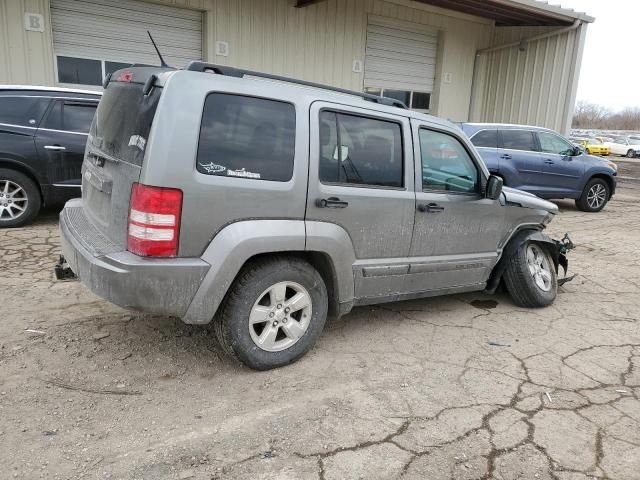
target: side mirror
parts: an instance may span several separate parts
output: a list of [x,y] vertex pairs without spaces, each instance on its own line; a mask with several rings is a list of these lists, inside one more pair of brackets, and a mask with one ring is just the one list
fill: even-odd
[[494,175],[490,175],[487,182],[485,194],[485,197],[492,200],[496,200],[499,199],[502,192],[503,184],[503,179],[500,177]]
[[571,156],[579,156],[583,154],[583,148],[577,147],[577,145],[574,149],[573,155]]

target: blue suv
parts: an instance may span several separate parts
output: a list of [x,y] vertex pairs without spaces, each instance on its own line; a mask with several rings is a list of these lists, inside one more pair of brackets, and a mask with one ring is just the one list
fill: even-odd
[[467,123],[460,125],[479,152],[490,172],[503,178],[505,185],[526,191],[546,199],[559,199],[568,198],[575,199],[577,208],[587,212],[597,212],[603,209],[615,192],[617,168],[614,163],[600,157],[585,154],[568,140],[554,131],[538,127],[498,124]]

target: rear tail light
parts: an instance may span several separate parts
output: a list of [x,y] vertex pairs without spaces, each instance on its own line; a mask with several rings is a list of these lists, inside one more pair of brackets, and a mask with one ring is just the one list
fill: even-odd
[[133,183],[130,205],[128,232],[128,250],[136,255],[154,257],[176,257],[178,250],[178,244],[183,193],[180,189],[153,187],[138,183]]

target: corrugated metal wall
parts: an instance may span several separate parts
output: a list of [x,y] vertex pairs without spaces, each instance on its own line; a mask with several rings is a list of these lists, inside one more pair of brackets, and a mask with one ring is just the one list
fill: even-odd
[[[474,57],[476,50],[489,45],[493,28],[491,21],[405,0],[328,0],[303,8],[293,8],[294,0],[165,0],[158,3],[194,8],[205,12],[204,55],[209,61],[297,77],[362,91],[364,79],[363,72],[355,73],[351,69],[354,60],[364,61],[368,15],[373,14],[432,26],[440,32],[438,59],[432,111],[441,116],[457,120],[466,120],[469,108]],[[15,83],[54,84],[53,54],[48,0],[0,0],[0,39],[0,83]],[[27,32],[21,27],[24,11],[45,14],[46,33]],[[229,42],[229,57],[215,56],[215,41]],[[442,72],[450,74],[451,82],[444,83],[441,77]]]
[[[578,46],[581,34],[577,29],[557,36],[529,42],[522,52],[517,46],[481,55],[477,58],[476,79],[470,117],[472,121],[511,123],[541,126],[561,131],[566,129],[567,107],[568,99],[572,94],[574,79],[571,67],[574,61],[574,51]],[[492,44],[498,46],[552,31],[550,27],[496,27]]]
[[[357,90],[363,90],[364,73],[353,73],[352,68],[353,60],[364,60],[368,14],[404,20],[431,26],[440,31],[441,38],[432,111],[441,116],[458,120],[467,120],[471,93],[473,62],[476,50],[489,45],[493,24],[487,20],[460,14],[403,0],[328,0],[303,8],[291,8],[292,2],[280,0],[216,0],[210,39],[229,41],[230,53],[228,57],[208,56],[214,62],[236,65],[320,82]],[[444,84],[439,72],[451,73],[451,82]],[[211,44],[208,51],[214,51]]]
[[[54,74],[53,57],[50,46],[52,42],[49,15],[49,0],[0,0],[0,83],[37,84],[52,85],[54,80]],[[23,25],[25,12],[42,14],[44,19],[45,32],[36,32],[26,31]]]

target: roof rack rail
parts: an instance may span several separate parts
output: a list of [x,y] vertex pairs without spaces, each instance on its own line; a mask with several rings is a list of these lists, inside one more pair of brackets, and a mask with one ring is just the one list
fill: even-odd
[[297,84],[305,86],[323,89],[359,97],[365,100],[380,104],[406,109],[408,108],[402,101],[390,98],[355,91],[321,84],[288,77],[253,71],[199,61],[192,61],[186,66],[185,70],[201,72],[206,72],[233,77],[242,78],[247,75],[256,77]]

